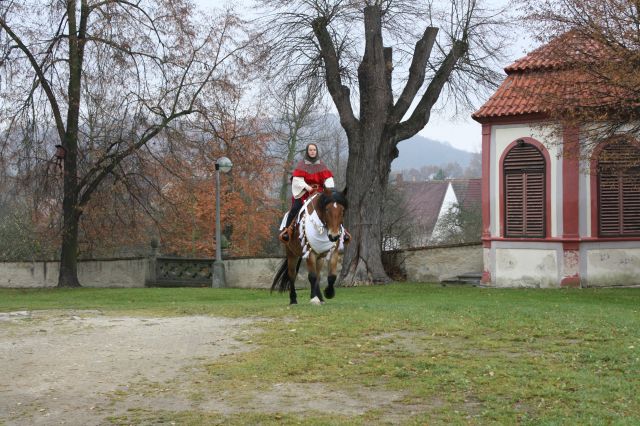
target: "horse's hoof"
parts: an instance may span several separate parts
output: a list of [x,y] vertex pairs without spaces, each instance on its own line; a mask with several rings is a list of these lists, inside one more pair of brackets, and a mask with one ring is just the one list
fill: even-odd
[[310,299],[310,303],[314,305],[322,305],[324,302],[320,300],[316,295],[314,298]]
[[335,295],[335,291],[333,287],[328,287],[324,289],[324,294],[327,299],[332,299]]
[[297,305],[298,304],[297,301],[292,301],[291,300],[290,305]]

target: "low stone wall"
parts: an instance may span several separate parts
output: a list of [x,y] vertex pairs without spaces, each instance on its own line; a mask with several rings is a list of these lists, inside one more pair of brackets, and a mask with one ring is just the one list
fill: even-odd
[[[270,288],[276,271],[282,262],[283,258],[248,258],[246,259],[234,259],[224,260],[225,268],[225,274],[228,288]],[[300,275],[296,283],[297,288],[302,282]]]
[[391,252],[385,254],[387,270],[400,271],[405,280],[415,282],[439,282],[467,273],[477,273],[483,271],[483,253],[481,243],[475,244],[466,244],[417,248]]
[[[142,258],[132,259],[96,260],[78,261],[78,278],[81,284],[86,287],[120,287],[124,288],[145,287],[145,278],[148,272],[148,259]],[[51,261],[47,262],[40,261],[36,262],[0,262],[0,287],[9,288],[37,288],[56,287],[59,273],[59,263]]]
[[[150,283],[150,278],[153,274],[154,263],[150,259],[144,258],[131,259],[78,261],[78,279],[83,287],[108,288],[129,288],[144,287]],[[58,262],[50,261],[37,261],[35,262],[0,262],[0,288],[40,288],[55,287],[58,281],[59,267]],[[282,258],[249,258],[223,260],[225,267],[227,286],[231,288],[270,288],[275,272],[283,260]],[[296,285],[299,288],[309,287],[306,278],[307,273],[303,262]]]
[[[482,271],[482,249],[480,244],[432,247],[385,253],[386,266],[395,270],[393,276],[396,280],[401,277],[409,281],[424,282],[436,282],[465,273]],[[90,260],[78,262],[78,278],[83,287],[117,287],[128,288],[143,287],[153,281],[155,264],[153,260],[145,258],[133,259]],[[35,288],[56,287],[59,270],[58,262],[0,262],[0,287],[9,288]],[[249,258],[224,260],[227,286],[231,288],[270,288],[275,273],[283,259],[275,258]],[[295,286],[299,288],[308,287],[307,274],[303,261]],[[323,286],[326,278],[323,274]]]

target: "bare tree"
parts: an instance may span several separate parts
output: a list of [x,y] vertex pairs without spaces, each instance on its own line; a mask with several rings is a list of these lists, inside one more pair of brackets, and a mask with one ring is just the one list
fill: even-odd
[[463,175],[460,177],[467,178],[480,178],[482,175],[482,158],[480,153],[472,153],[469,163],[464,170]]
[[397,183],[390,183],[388,189],[385,193],[385,198],[383,208],[382,220],[380,224],[382,239],[382,243],[384,250],[393,250],[402,248],[411,247],[411,241],[417,234],[416,226],[412,217],[412,213],[407,201],[405,192],[399,189]]
[[482,211],[479,205],[470,205],[466,206],[455,202],[442,217],[437,228],[433,230],[433,236],[431,242],[438,244],[450,244],[473,243],[481,241],[482,221]]
[[591,1],[573,0],[541,1],[516,0],[522,7],[523,15],[540,42],[550,43],[544,48],[548,61],[544,77],[547,86],[556,89],[539,91],[536,97],[543,96],[544,109],[550,120],[563,123],[564,127],[579,127],[583,135],[583,145],[596,144],[607,138],[624,135],[637,137],[640,132],[640,107],[640,3],[636,0],[595,0]]
[[280,174],[279,197],[281,209],[287,211],[290,205],[289,180],[296,155],[303,151],[306,143],[317,143],[317,134],[313,131],[318,129],[317,123],[321,118],[321,82],[318,78],[300,82],[283,81],[272,90],[267,83],[267,90],[270,94],[271,102],[274,106],[275,116],[270,119],[269,131],[275,136],[274,154],[284,159],[282,170]]
[[[433,107],[443,93],[445,100],[456,100],[460,107],[467,106],[482,87],[491,86],[500,78],[488,65],[495,57],[503,42],[492,33],[501,29],[496,14],[482,7],[480,1],[470,0],[421,3],[417,1],[370,0],[358,2],[339,0],[261,0],[269,9],[269,32],[274,45],[272,59],[281,66],[282,71],[297,76],[301,81],[322,74],[348,140],[349,154],[346,179],[350,206],[346,220],[354,239],[345,253],[341,277],[347,284],[355,282],[389,282],[381,261],[382,241],[381,229],[383,200],[392,162],[398,155],[397,143],[414,135],[427,125]],[[395,69],[404,73],[404,78],[392,81]],[[357,98],[357,108],[351,101]]]
[[[203,91],[215,85],[224,85],[231,75],[230,68],[250,41],[242,29],[242,22],[228,10],[215,17],[199,16],[187,0],[96,1],[78,0],[44,2],[11,0],[0,3],[1,101],[0,117],[5,135],[12,135],[17,127],[29,138],[11,146],[9,138],[5,139],[2,151],[6,156],[12,150],[21,152],[21,158],[36,162],[51,157],[51,148],[44,136],[53,129],[59,144],[66,152],[64,159],[60,272],[58,286],[76,287],[80,285],[77,278],[78,232],[80,219],[92,198],[108,176],[117,176],[123,163],[170,126],[188,122],[188,117],[199,112],[203,106],[201,99]],[[107,128],[120,128],[117,135],[100,131]]]
[[324,161],[333,174],[336,188],[340,190],[346,186],[346,173],[348,158],[348,142],[345,134],[336,117],[330,114],[325,116],[322,125],[320,135],[322,139],[323,150],[322,155]]

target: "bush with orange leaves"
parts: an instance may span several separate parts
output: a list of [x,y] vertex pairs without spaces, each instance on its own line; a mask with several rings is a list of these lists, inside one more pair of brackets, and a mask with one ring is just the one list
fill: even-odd
[[167,163],[173,171],[180,171],[165,183],[162,192],[164,206],[160,226],[162,253],[192,257],[215,256],[215,162],[217,158],[225,156],[232,160],[233,167],[230,173],[220,173],[221,225],[222,245],[231,256],[255,256],[267,253],[274,238],[274,230],[279,216],[274,195],[273,160],[266,154],[269,135],[261,132],[259,119],[251,119],[240,124],[237,120],[224,122],[215,130],[213,138],[196,149],[185,140],[181,154],[173,157]]

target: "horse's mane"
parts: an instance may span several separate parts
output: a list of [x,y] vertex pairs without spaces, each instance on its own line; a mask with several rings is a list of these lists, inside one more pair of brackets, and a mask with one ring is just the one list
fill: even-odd
[[318,202],[319,209],[324,209],[330,202],[335,202],[341,205],[346,209],[348,208],[348,203],[346,198],[343,193],[332,189],[331,195],[328,195],[324,192],[322,193]]

